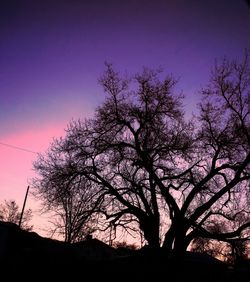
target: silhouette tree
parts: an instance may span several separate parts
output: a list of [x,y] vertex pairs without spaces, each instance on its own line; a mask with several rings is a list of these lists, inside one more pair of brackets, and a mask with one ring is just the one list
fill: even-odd
[[61,140],[55,140],[51,147],[50,153],[47,156],[46,160],[41,154],[38,159],[34,164],[36,169],[42,177],[33,179],[33,195],[43,201],[43,212],[50,212],[51,222],[53,226],[51,231],[52,235],[62,235],[67,243],[71,243],[83,240],[86,236],[95,231],[96,220],[95,215],[96,211],[99,207],[98,192],[95,188],[95,185],[90,183],[90,181],[83,176],[79,175],[72,170],[74,167],[71,159],[72,157],[70,152],[63,151],[61,155]]
[[[197,137],[200,159],[199,166],[196,167],[196,171],[192,170],[191,179],[192,190],[187,197],[182,208],[190,213],[189,221],[195,222],[196,228],[194,228],[187,237],[192,237],[200,234],[204,237],[228,242],[239,241],[237,240],[245,241],[249,236],[249,179],[250,143],[249,135],[250,121],[250,99],[249,95],[250,85],[250,74],[248,54],[246,53],[242,63],[231,61],[225,59],[220,65],[216,64],[211,75],[211,83],[207,88],[202,90],[204,97],[204,101],[200,106],[201,112],[200,116],[201,128],[198,132]],[[194,206],[190,202],[197,199]],[[211,222],[213,226],[217,228],[211,228]]]
[[[215,257],[218,257],[231,264],[234,264],[238,262],[243,259],[245,259],[248,257],[249,249],[249,240],[247,236],[243,238],[240,236],[236,238],[229,238],[228,240],[224,240],[224,242],[204,237],[198,237],[193,240],[191,244],[191,251],[202,253],[207,253]],[[210,232],[215,233],[226,233],[231,227],[229,229],[228,225],[223,224],[215,220],[214,222],[210,222],[210,226],[208,227]],[[244,218],[237,218],[234,222],[234,226],[235,224],[239,225],[244,224],[245,220]],[[236,223],[235,221],[239,221],[242,223]]]
[[[62,158],[70,152],[71,158],[57,168],[62,171],[70,165],[71,170],[64,175],[70,179],[73,175],[84,176],[99,190],[99,198],[102,203],[102,212],[113,226],[121,226],[125,228],[129,225],[142,231],[150,247],[164,246],[168,251],[172,249],[179,253],[184,252],[192,240],[198,237],[225,240],[248,236],[250,224],[249,219],[249,211],[250,113],[250,73],[247,53],[242,62],[231,62],[226,59],[220,64],[216,64],[211,75],[210,85],[202,90],[203,97],[199,116],[193,121],[185,121],[181,96],[176,94],[174,90],[176,80],[170,76],[161,79],[161,72],[145,69],[130,79],[120,77],[110,64],[106,65],[107,69],[99,81],[107,95],[105,102],[96,109],[94,118],[83,121],[74,121],[70,123],[65,138],[60,140],[60,149],[55,147],[55,150],[60,152]],[[210,229],[210,224],[216,217],[218,224],[229,226],[227,232],[221,233],[219,228]],[[50,174],[50,160],[48,156],[42,162],[41,170]],[[239,224],[236,217],[241,217],[245,220]],[[160,230],[165,228],[162,239]]]
[[124,249],[133,250],[137,250],[138,248],[138,246],[134,243],[131,244],[125,241],[119,242],[120,241],[115,241],[112,246],[117,249]]
[[[0,204],[0,220],[3,221],[10,222],[14,223],[18,225],[19,223],[20,218],[21,214],[21,211],[19,211],[19,207],[15,201],[13,200],[6,200],[5,199],[4,204]],[[29,224],[32,218],[32,211],[33,210],[29,209],[25,211],[24,212],[22,220],[21,228],[25,230],[30,231],[32,230],[33,226]]]

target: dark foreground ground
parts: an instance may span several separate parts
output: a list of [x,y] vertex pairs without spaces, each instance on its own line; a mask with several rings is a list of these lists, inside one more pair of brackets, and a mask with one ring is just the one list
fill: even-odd
[[167,281],[185,281],[200,282],[204,281],[215,282],[224,281],[231,282],[235,281],[240,282],[250,282],[250,269],[231,269],[224,265],[213,265],[195,262],[171,259],[165,257],[161,255],[153,255],[137,254],[135,255],[112,259],[91,260],[81,259],[75,259],[62,261],[62,258],[58,259],[54,258],[41,257],[34,260],[28,258],[17,261],[8,261],[2,262],[2,269],[1,274],[6,277],[5,281],[14,280],[27,281],[117,281]]
[[42,237],[35,233],[21,230],[15,225],[7,223],[0,222],[0,277],[1,281],[88,281],[106,281],[110,282],[127,281],[131,282],[136,281],[152,281],[156,282],[161,281],[172,282],[176,281],[209,282],[250,282],[250,263],[240,265],[234,268],[230,268],[225,264],[207,255],[188,252],[181,258],[177,258],[171,254],[166,254],[165,250],[153,250],[145,249],[137,251],[133,251],[117,250],[96,239],[91,239],[74,244],[68,245],[62,242]]

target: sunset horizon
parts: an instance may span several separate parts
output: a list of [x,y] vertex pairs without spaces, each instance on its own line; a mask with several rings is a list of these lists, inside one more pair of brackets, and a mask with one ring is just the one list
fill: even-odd
[[[94,118],[96,108],[102,104],[105,98],[104,92],[98,81],[105,69],[105,62],[109,62],[123,75],[133,75],[142,71],[144,66],[155,70],[161,68],[163,76],[171,75],[178,80],[175,92],[185,94],[184,109],[189,119],[197,109],[196,105],[202,100],[200,90],[208,85],[212,67],[216,60],[221,61],[224,57],[234,60],[241,60],[246,49],[250,48],[250,9],[245,1],[201,1],[161,0],[153,1],[131,0],[122,2],[111,0],[105,1],[55,1],[41,1],[37,3],[30,1],[15,1],[1,1],[0,8],[0,32],[2,40],[0,51],[1,70],[0,75],[0,124],[1,128],[0,139],[0,190],[1,204],[6,200],[15,200],[21,209],[27,187],[36,175],[33,164],[39,154],[44,154],[49,148],[54,139],[63,137],[70,120]],[[26,208],[33,209],[33,219],[34,231],[44,236],[49,234],[44,230],[49,227],[48,218],[40,214],[36,199],[29,193]]]

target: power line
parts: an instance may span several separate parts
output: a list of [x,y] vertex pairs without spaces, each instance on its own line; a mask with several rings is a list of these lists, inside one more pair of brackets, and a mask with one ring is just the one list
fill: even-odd
[[0,145],[2,145],[10,148],[19,150],[35,154],[37,154],[39,153],[28,149],[16,146],[1,142],[0,141]]

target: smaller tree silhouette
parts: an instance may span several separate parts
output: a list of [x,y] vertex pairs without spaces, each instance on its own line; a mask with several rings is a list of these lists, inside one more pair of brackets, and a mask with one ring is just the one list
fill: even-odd
[[[191,251],[196,252],[202,253],[206,253],[214,257],[220,258],[230,264],[235,264],[239,263],[243,259],[247,259],[249,251],[248,249],[249,239],[246,237],[241,237],[229,239],[224,241],[216,240],[206,237],[196,237],[192,242],[191,247]],[[222,233],[220,234],[226,233],[230,226],[221,224],[221,223],[215,221],[211,221],[209,228],[210,233]],[[236,225],[241,225],[244,220],[243,216],[238,218],[236,218],[233,224]]]
[[138,246],[134,243],[129,243],[125,241],[119,242],[120,241],[116,241],[113,243],[113,247],[117,249],[124,249],[133,250],[137,250],[138,248]]
[[[19,222],[21,214],[19,207],[15,201],[16,200],[6,200],[5,199],[4,204],[0,204],[0,219],[1,221],[10,222],[17,224],[19,224]],[[21,228],[27,231],[31,231],[33,227],[34,226],[30,225],[30,222],[32,218],[32,211],[33,210],[29,209],[25,211],[24,212],[22,220]]]
[[36,169],[42,177],[33,180],[34,196],[43,201],[42,208],[43,212],[48,212],[52,215],[50,222],[52,225],[50,232],[52,236],[62,236],[65,242],[72,243],[80,241],[84,239],[95,231],[97,219],[96,214],[99,210],[99,207],[102,200],[99,196],[99,192],[96,188],[96,185],[93,184],[82,175],[77,175],[71,172],[75,169],[72,160],[74,156],[64,150],[61,140],[56,140],[52,145],[51,151],[48,155],[49,160],[46,160],[42,155],[34,165]]

